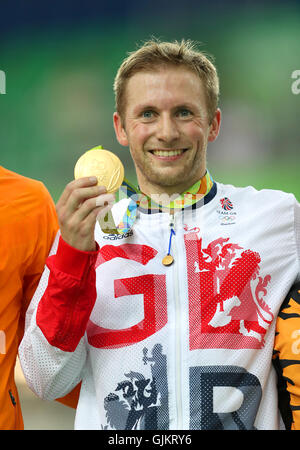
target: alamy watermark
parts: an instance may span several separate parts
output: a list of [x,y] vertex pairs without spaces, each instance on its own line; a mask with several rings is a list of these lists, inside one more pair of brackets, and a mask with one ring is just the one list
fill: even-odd
[[0,330],[0,355],[6,353],[6,336],[4,331],[2,330]]
[[[300,70],[294,70],[291,75],[291,78],[296,80],[292,82],[291,86],[291,90],[294,95],[296,95],[300,94]],[[0,70],[0,94],[6,94],[6,74],[4,71]]]
[[0,94],[6,94],[6,75],[4,71],[0,70]]
[[295,80],[295,81],[292,82],[291,89],[293,94],[295,95],[300,94],[300,70],[294,70],[291,75],[291,78]]

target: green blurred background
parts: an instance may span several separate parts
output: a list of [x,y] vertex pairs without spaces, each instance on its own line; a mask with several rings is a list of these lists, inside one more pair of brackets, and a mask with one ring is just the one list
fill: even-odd
[[0,129],[1,165],[27,176],[43,181],[56,202],[66,184],[73,178],[73,168],[77,159],[85,150],[100,144],[118,154],[124,163],[127,178],[135,182],[134,168],[127,149],[120,146],[114,136],[112,117],[114,109],[113,80],[118,67],[127,52],[135,49],[137,44],[153,35],[165,39],[191,38],[201,42],[200,48],[214,56],[221,80],[221,98],[220,105],[223,115],[221,132],[216,142],[208,145],[208,166],[215,180],[242,186],[251,184],[258,188],[266,187],[293,192],[300,201],[299,163],[300,128],[299,124],[300,96],[292,93],[292,72],[300,68],[300,4],[294,1],[251,2],[219,1],[209,2],[195,1],[115,1],[110,3],[103,1],[13,1],[0,3],[0,69],[6,72],[6,95],[0,95]]

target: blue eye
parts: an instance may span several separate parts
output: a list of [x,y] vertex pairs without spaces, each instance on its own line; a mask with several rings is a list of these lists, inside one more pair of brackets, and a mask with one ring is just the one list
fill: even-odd
[[143,118],[149,119],[153,117],[153,111],[149,110],[147,110],[142,113]]
[[179,110],[177,114],[181,117],[188,117],[192,114],[191,113],[188,109],[183,109]]

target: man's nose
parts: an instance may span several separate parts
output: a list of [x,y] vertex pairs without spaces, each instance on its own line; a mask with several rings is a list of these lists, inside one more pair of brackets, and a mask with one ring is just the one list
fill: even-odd
[[160,140],[166,142],[171,142],[179,138],[180,133],[179,132],[177,125],[173,119],[169,116],[161,116],[159,122],[158,121],[157,138]]

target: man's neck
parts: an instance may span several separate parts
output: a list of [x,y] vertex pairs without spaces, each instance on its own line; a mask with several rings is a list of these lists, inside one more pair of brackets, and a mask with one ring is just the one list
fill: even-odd
[[190,182],[186,183],[179,184],[175,186],[163,186],[154,184],[146,183],[142,183],[144,182],[139,180],[139,187],[140,191],[151,199],[160,204],[164,206],[167,205],[183,194],[192,186],[198,181],[202,180],[205,175],[207,171],[205,170],[203,176],[195,180],[191,180]]
[[176,210],[181,210],[186,207],[191,207],[208,195],[214,184],[214,182],[207,170],[206,173],[202,178],[191,185],[180,194],[174,193],[170,196],[164,192],[163,193],[159,192],[155,193],[150,196],[147,195],[139,189],[138,190],[125,179],[122,185],[126,192],[127,197],[131,198],[131,200],[124,215],[122,222],[119,222],[118,229],[121,234],[127,232],[133,225],[135,221],[137,209],[145,211],[149,214],[151,213],[164,212],[168,212],[173,214]]
[[177,192],[169,194],[165,192],[157,192],[147,195],[141,188],[140,190],[141,196],[138,203],[145,208],[145,205],[148,204],[148,209],[151,204],[150,209],[159,207],[164,208],[180,209],[184,207],[195,203],[203,198],[210,190],[213,184],[213,181],[208,171],[206,171],[205,175],[198,180],[194,183],[190,185],[179,193]]

